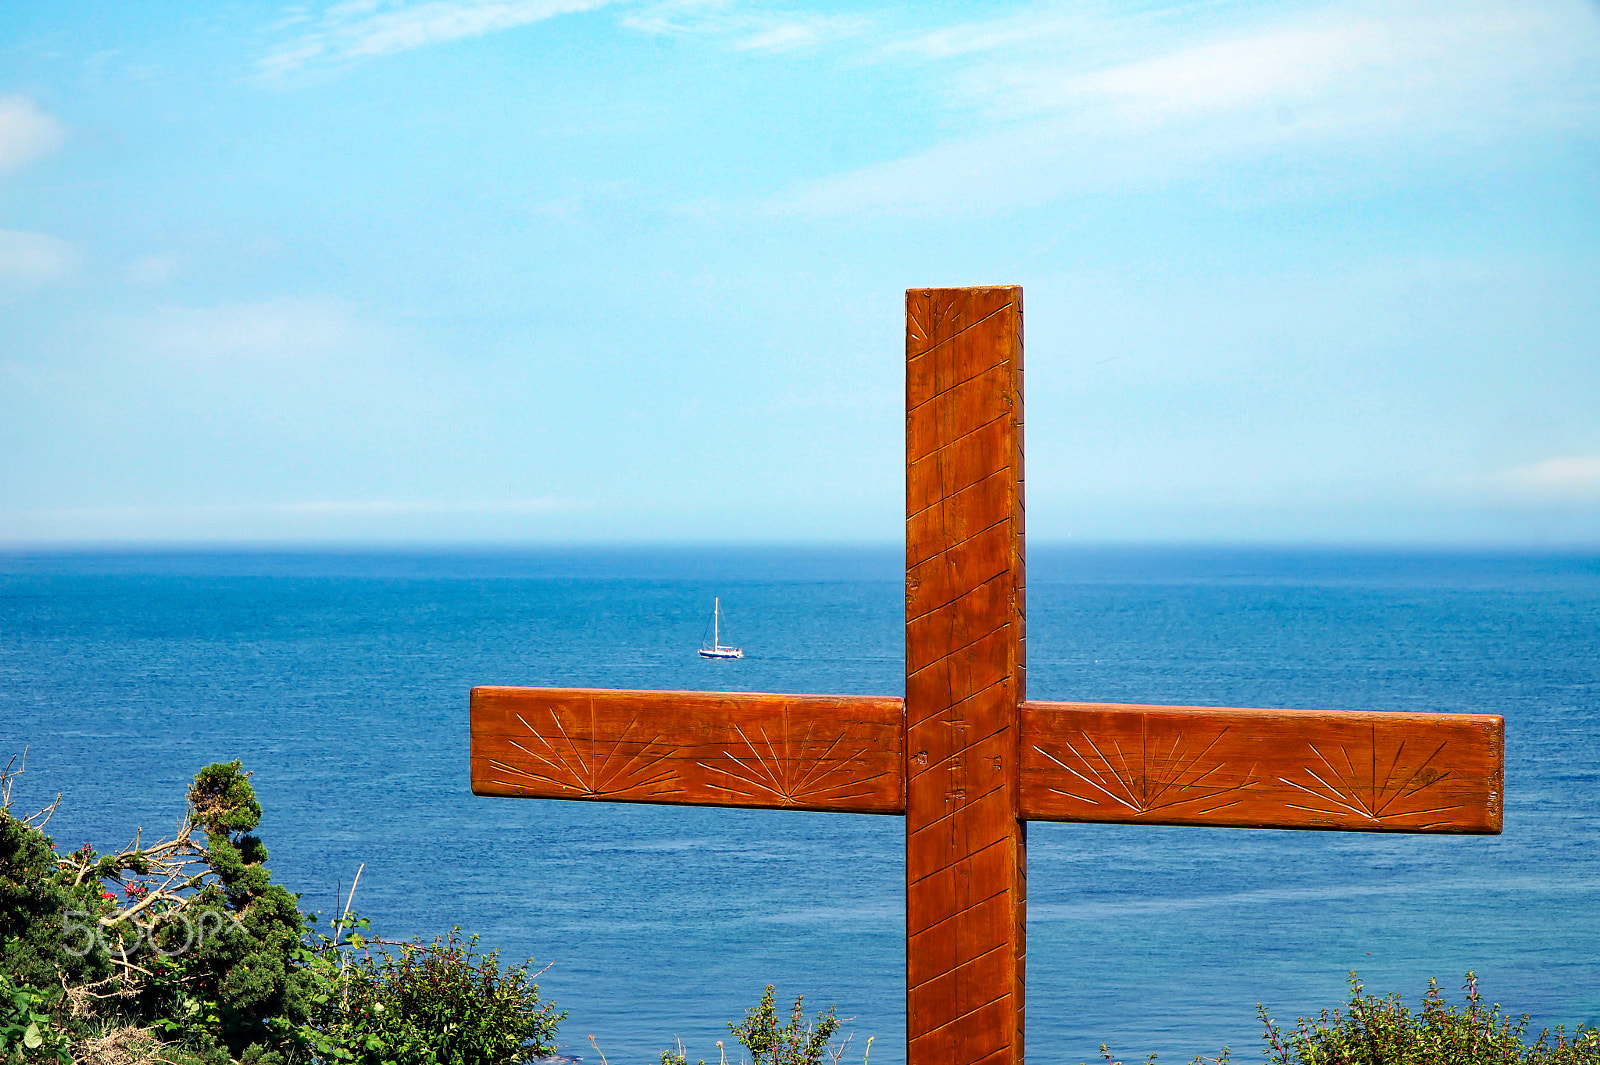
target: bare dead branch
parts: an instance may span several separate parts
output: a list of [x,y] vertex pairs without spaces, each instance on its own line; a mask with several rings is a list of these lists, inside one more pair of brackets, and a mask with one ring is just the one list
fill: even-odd
[[58,808],[62,800],[62,794],[58,793],[54,801],[27,817],[23,818],[22,822],[37,830],[42,830],[48,823]]
[[[9,813],[12,802],[12,791],[15,779],[23,775],[26,769],[26,756],[29,748],[25,746],[20,755],[13,755],[8,761],[4,770],[0,772],[0,812]],[[62,795],[58,793],[54,801],[32,814],[19,819],[23,824],[35,829],[42,829],[56,811],[62,800]]]
[[[4,770],[0,772],[0,810],[9,811],[13,779],[25,771],[27,747],[25,746],[20,756],[15,754],[9,759]],[[20,767],[13,769],[20,757],[22,763]]]

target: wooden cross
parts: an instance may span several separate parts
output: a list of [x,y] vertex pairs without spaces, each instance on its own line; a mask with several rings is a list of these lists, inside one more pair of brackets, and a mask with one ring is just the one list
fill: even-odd
[[471,694],[471,776],[473,793],[485,795],[901,814],[906,820],[908,1065],[1018,1065],[1022,1062],[1027,820],[1409,832],[1499,833],[1502,819],[1503,719],[1486,715],[1232,709],[1026,701],[1025,689],[1021,289],[988,288],[909,290],[906,303],[907,483],[906,678],[904,698],[479,687]]

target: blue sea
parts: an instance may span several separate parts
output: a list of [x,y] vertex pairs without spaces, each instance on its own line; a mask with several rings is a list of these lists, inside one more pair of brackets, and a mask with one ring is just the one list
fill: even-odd
[[[691,1057],[717,1061],[716,1042],[772,982],[780,999],[839,1011],[856,1061],[869,1035],[873,1065],[904,1062],[903,830],[899,818],[473,798],[468,787],[467,694],[476,683],[900,695],[903,689],[902,556],[892,549],[567,551],[512,553],[161,553],[0,555],[0,760],[28,748],[14,803],[26,813],[64,794],[50,829],[59,843],[110,848],[175,827],[191,775],[209,761],[243,759],[267,813],[260,828],[275,876],[326,917],[364,863],[355,905],[385,938],[431,937],[458,924],[512,961],[534,958],[545,995],[570,1011],[561,1042],[592,1065],[591,1033],[612,1065],[654,1061],[679,1036]],[[1418,999],[1434,976],[1455,1000],[1470,968],[1488,998],[1545,1025],[1600,1022],[1600,555],[1055,548],[1033,545],[1029,559],[1029,696],[1046,699],[1504,714],[1508,741],[1505,832],[1497,838],[1039,824],[1029,826],[1027,1045],[1031,1062],[1098,1062],[1101,1043],[1129,1062],[1156,1050],[1167,1063],[1232,1046],[1237,1061],[1260,1060],[1258,1001],[1280,1022],[1342,1002],[1351,969],[1374,991]],[[695,654],[716,595],[743,661],[706,661]]]

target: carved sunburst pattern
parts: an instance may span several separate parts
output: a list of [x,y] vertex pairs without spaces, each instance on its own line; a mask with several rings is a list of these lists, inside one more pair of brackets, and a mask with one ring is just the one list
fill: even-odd
[[907,327],[915,350],[924,351],[931,347],[933,337],[953,332],[952,325],[957,329],[964,324],[958,320],[964,303],[951,293],[924,293],[909,301]]
[[1287,804],[1293,809],[1340,818],[1352,818],[1380,825],[1404,821],[1420,829],[1451,823],[1453,813],[1462,809],[1464,804],[1436,798],[1438,791],[1429,791],[1452,775],[1442,764],[1447,741],[1399,736],[1384,741],[1376,725],[1343,739],[1309,743],[1308,765],[1295,775],[1278,779],[1296,793]]
[[1069,776],[1072,782],[1066,787],[1051,787],[1049,791],[1095,806],[1115,805],[1134,815],[1170,813],[1182,806],[1184,815],[1201,816],[1235,805],[1244,791],[1258,782],[1254,763],[1242,774],[1212,753],[1230,731],[1230,725],[1202,734],[1181,731],[1153,737],[1142,720],[1137,749],[1127,750],[1114,735],[1097,740],[1084,730],[1061,742],[1064,749],[1053,752],[1035,744],[1034,749]]
[[1212,708],[1146,708],[1097,704],[1035,704],[1025,704],[1023,816],[1047,820],[1129,822],[1413,832],[1498,832],[1501,734],[1494,722],[1479,724],[1465,716]]
[[872,751],[869,741],[849,727],[820,729],[814,716],[802,714],[799,723],[790,707],[784,707],[774,719],[764,724],[734,725],[730,741],[722,747],[719,758],[696,763],[709,773],[706,786],[734,802],[747,801],[759,805],[810,806],[824,807],[870,796],[874,790],[866,785],[885,776],[882,772],[863,777],[859,763]]
[[511,787],[544,789],[553,788],[576,793],[576,797],[600,799],[645,799],[671,796],[684,791],[669,760],[671,750],[659,732],[647,733],[635,715],[609,739],[600,740],[593,697],[576,706],[550,701],[531,722],[521,712],[514,715],[526,730],[526,736],[506,741],[530,759],[522,766],[491,759],[492,770],[506,776],[493,778],[491,782]]
[[908,302],[907,332],[909,349],[915,358],[954,339],[974,326],[1011,306],[1013,302],[1006,290],[996,290],[987,305],[974,306],[964,293],[934,290],[920,293]]

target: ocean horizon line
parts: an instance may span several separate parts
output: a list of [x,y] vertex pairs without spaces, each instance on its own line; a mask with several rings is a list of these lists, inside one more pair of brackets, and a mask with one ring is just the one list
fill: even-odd
[[[897,543],[664,543],[658,544],[477,545],[153,545],[0,547],[0,575],[253,577],[383,579],[624,579],[641,580],[899,582],[904,578],[904,547]],[[1027,544],[1029,577],[1035,581],[1095,582],[1170,579],[1309,583],[1388,580],[1476,584],[1544,577],[1600,579],[1600,547],[1580,548],[1445,545],[1148,543],[1054,541]]]

